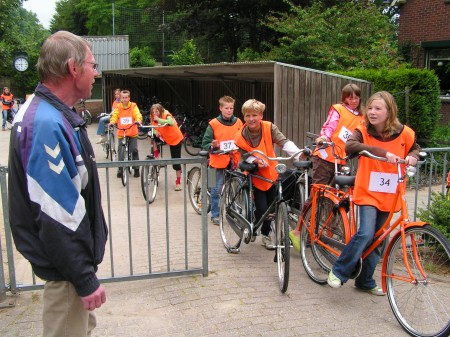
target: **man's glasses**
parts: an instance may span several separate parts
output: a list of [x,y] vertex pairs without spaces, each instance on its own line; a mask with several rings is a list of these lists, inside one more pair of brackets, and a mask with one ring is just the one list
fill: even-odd
[[98,71],[98,63],[91,62],[85,61],[83,62],[88,63],[92,65],[92,69],[95,71]]

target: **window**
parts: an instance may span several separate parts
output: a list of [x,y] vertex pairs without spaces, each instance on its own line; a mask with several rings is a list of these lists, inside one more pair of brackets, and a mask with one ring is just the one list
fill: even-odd
[[440,82],[441,95],[446,96],[450,96],[450,48],[443,49],[428,49],[428,57],[427,68],[435,71],[435,72],[439,78]]

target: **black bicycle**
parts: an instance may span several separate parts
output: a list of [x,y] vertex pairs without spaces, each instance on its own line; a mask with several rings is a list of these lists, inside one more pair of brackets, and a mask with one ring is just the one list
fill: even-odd
[[[119,158],[123,158],[124,163],[132,160],[132,154],[129,149],[129,141],[130,137],[126,136],[126,131],[135,125],[139,125],[140,124],[136,122],[131,124],[128,127],[124,128],[120,128],[115,124],[114,123],[114,127],[123,132],[123,136],[120,140],[121,144],[121,147],[119,144]],[[131,166],[124,166],[122,169],[121,179],[123,186],[126,186],[128,181],[129,174],[131,173]]]

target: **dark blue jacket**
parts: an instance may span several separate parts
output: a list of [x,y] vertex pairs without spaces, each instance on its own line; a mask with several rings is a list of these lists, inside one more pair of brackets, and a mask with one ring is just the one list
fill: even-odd
[[94,292],[100,284],[95,274],[104,254],[107,237],[107,229],[101,204],[101,194],[94,152],[88,138],[84,122],[72,109],[64,104],[43,85],[39,83],[35,92],[21,108],[15,119],[10,141],[8,184],[10,223],[15,244],[19,252],[29,260],[36,275],[42,279],[52,281],[68,281],[73,284],[79,296],[87,296]]

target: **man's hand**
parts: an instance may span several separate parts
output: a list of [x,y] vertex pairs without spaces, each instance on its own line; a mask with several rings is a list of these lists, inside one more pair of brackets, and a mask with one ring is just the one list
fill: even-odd
[[80,297],[83,303],[85,309],[91,311],[95,310],[96,308],[100,308],[102,304],[106,302],[106,293],[104,288],[101,284],[95,292],[89,295],[84,297]]

